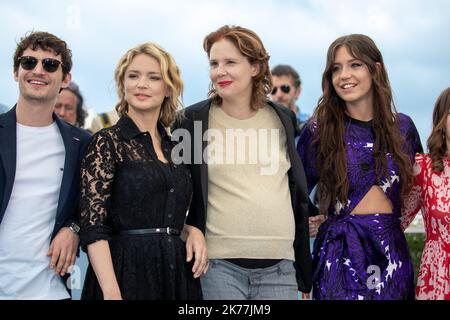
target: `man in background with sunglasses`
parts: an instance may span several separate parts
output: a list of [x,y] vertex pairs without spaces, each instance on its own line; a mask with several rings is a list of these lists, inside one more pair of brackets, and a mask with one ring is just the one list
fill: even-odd
[[60,118],[69,123],[77,127],[84,127],[85,123],[85,119],[87,115],[87,111],[83,107],[84,99],[80,91],[78,86],[75,82],[71,81],[68,86],[64,88],[59,95],[56,103],[54,111]]
[[79,242],[78,234],[79,229],[76,209],[78,204],[80,162],[90,134],[59,119],[53,112],[58,95],[63,87],[67,87],[71,79],[70,71],[72,66],[71,53],[65,42],[53,35],[45,32],[33,32],[20,40],[14,55],[14,78],[19,86],[19,95],[17,103],[11,110],[0,116],[0,299],[70,299],[69,292],[66,288],[63,278],[68,276],[69,267],[74,264]]
[[296,137],[300,135],[301,130],[309,117],[309,115],[301,112],[299,107],[295,104],[301,93],[301,80],[299,75],[290,65],[276,65],[271,71],[273,79],[273,88],[271,94],[271,100],[281,104],[291,109],[295,113],[297,118]]

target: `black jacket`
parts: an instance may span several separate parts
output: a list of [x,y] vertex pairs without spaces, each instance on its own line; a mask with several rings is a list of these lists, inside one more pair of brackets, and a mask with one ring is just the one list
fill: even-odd
[[[52,239],[62,227],[66,225],[69,220],[78,222],[77,206],[79,201],[80,167],[81,159],[90,136],[88,132],[82,129],[77,128],[61,120],[54,113],[53,117],[60,131],[66,151],[63,175],[55,223],[52,235]],[[0,225],[2,221],[12,192],[16,170],[16,155],[17,149],[16,126],[16,106],[4,114],[0,115]],[[37,148],[46,146],[36,146]]]
[[[291,168],[288,172],[289,178],[289,185],[295,219],[295,239],[294,243],[295,259],[295,264],[298,287],[299,291],[308,292],[311,290],[312,282],[312,266],[309,241],[308,216],[308,210],[310,203],[307,191],[306,180],[302,163],[297,153],[295,146],[295,130],[296,118],[294,113],[283,106],[267,101],[268,104],[275,110],[281,121],[285,129],[287,138],[288,150],[287,149],[291,164]],[[211,103],[210,98],[193,105],[183,110],[183,116],[178,119],[174,126],[174,130],[180,128],[185,129],[189,132],[191,137],[190,162],[189,166],[193,181],[193,197],[186,223],[194,226],[205,232],[206,221],[207,217],[208,177],[208,173],[207,164],[203,162],[203,151],[207,146],[207,142],[202,139],[203,135],[209,126],[208,122]],[[195,140],[203,142],[200,144],[195,144]]]

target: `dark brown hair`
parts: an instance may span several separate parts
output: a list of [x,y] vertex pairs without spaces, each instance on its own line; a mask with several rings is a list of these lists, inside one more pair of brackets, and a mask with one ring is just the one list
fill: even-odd
[[393,101],[391,88],[381,53],[372,39],[367,36],[359,34],[353,34],[337,38],[328,49],[326,66],[322,79],[322,86],[323,94],[314,113],[314,117],[317,121],[317,134],[313,142],[317,149],[317,165],[319,176],[318,191],[317,195],[321,212],[326,213],[331,204],[337,199],[344,204],[348,203],[349,184],[347,173],[347,163],[344,136],[346,104],[335,91],[332,81],[332,76],[336,52],[340,47],[345,46],[352,55],[366,64],[372,76],[373,105],[373,128],[375,140],[374,145],[375,170],[378,182],[382,175],[387,175],[387,167],[386,154],[390,152],[399,169],[400,178],[403,183],[402,188],[402,193],[406,193],[412,181],[412,165],[410,159],[403,149],[404,141],[400,134],[398,117]]
[[[211,33],[205,37],[203,44],[204,49],[207,53],[209,58],[211,48],[215,42],[224,39],[226,39],[233,43],[243,56],[247,58],[250,64],[259,64],[259,73],[253,77],[252,103],[251,107],[255,110],[263,106],[264,106],[267,96],[270,92],[273,84],[268,62],[270,57],[267,52],[261,40],[256,33],[248,29],[241,27],[224,25],[216,31]],[[213,103],[220,105],[222,103],[222,99],[211,85],[208,95],[212,99]]]
[[436,172],[442,172],[444,168],[443,159],[447,153],[446,136],[446,125],[448,117],[450,110],[450,86],[441,93],[436,102],[433,113],[433,126],[432,131],[427,141],[428,149],[432,160],[433,166],[433,170]]
[[49,51],[54,53],[56,55],[61,55],[62,62],[63,80],[71,70],[72,66],[72,52],[68,47],[66,42],[60,39],[54,35],[47,32],[40,32],[36,31],[29,34],[21,38],[18,44],[13,58],[14,64],[14,73],[17,74],[19,67],[19,59],[23,54],[24,51],[29,48],[33,50],[41,49],[45,51]]
[[277,76],[281,77],[282,76],[286,76],[291,77],[294,83],[295,88],[299,88],[302,82],[300,77],[297,71],[289,65],[276,65],[271,71],[272,76]]

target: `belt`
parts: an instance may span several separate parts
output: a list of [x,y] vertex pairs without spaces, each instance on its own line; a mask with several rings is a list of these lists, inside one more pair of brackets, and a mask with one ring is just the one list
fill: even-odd
[[179,230],[174,228],[167,227],[165,228],[157,228],[139,229],[123,230],[119,231],[120,236],[121,235],[135,235],[154,234],[159,234],[176,235],[180,235],[180,231]]

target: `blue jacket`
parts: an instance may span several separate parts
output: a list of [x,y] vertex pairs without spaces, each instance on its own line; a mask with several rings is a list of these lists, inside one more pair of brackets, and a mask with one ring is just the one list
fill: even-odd
[[[70,220],[78,222],[78,215],[77,210],[79,199],[80,171],[80,165],[86,145],[90,139],[90,135],[87,131],[75,127],[61,120],[54,113],[53,117],[59,128],[64,144],[66,151],[63,176],[59,198],[55,223],[52,235],[52,240],[60,229],[67,224]],[[17,150],[16,127],[16,105],[9,111],[0,115],[0,225],[2,221],[12,192],[16,170],[16,154]]]

